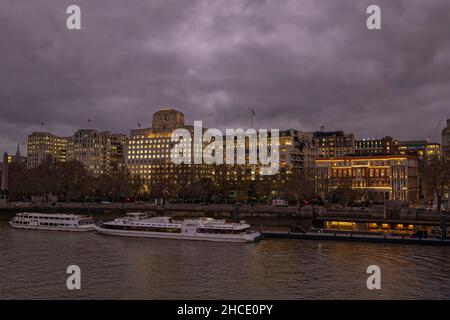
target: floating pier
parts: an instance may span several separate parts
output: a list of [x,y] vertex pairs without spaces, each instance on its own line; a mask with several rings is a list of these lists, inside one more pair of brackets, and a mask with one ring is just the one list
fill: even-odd
[[367,242],[376,243],[414,244],[427,245],[443,245],[450,246],[450,240],[446,240],[433,238],[414,238],[406,236],[397,236],[387,235],[383,236],[377,235],[339,233],[339,232],[334,233],[328,232],[321,233],[317,232],[304,232],[306,233],[283,231],[264,231],[262,234],[262,239],[272,239],[276,238],[289,239],[314,240],[335,241]]

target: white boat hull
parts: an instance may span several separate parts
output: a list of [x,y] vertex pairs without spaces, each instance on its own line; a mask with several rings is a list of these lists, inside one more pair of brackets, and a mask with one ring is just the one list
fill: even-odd
[[259,232],[256,232],[248,234],[239,235],[215,234],[203,234],[199,233],[193,234],[173,233],[161,232],[150,232],[134,231],[124,230],[108,229],[95,226],[96,231],[103,234],[110,235],[120,236],[135,237],[158,238],[163,239],[172,239],[189,240],[204,241],[227,242],[237,242],[241,243],[250,242],[255,242],[259,240],[261,236]]
[[22,224],[17,224],[9,222],[10,226],[14,228],[20,229],[35,230],[57,231],[63,231],[82,232],[94,231],[96,226],[92,225],[80,226],[67,227],[63,227],[57,226],[59,227],[42,226],[35,224],[30,224],[26,225]]

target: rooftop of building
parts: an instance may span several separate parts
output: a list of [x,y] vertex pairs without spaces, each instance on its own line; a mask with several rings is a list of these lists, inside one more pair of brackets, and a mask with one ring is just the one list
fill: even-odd
[[417,159],[417,157],[410,155],[404,154],[406,155],[372,155],[368,156],[364,155],[358,155],[346,156],[327,158],[321,158],[316,160],[316,161],[321,162],[336,161],[355,160],[371,160],[369,159],[378,160],[383,160],[404,159]]
[[319,131],[313,132],[315,138],[316,137],[327,137],[336,135],[337,136],[343,136],[345,135],[343,131],[341,130],[337,131]]
[[359,138],[355,141],[357,142],[366,141],[380,141],[388,139],[394,139],[390,136],[386,136],[382,138]]
[[156,111],[155,113],[162,112],[171,112],[184,113],[171,107],[164,107],[166,108],[162,108]]
[[50,132],[47,132],[44,131],[40,132],[33,132],[29,135],[49,135],[54,136],[54,134]]
[[441,145],[439,144],[441,143],[431,142],[427,140],[409,140],[405,141],[395,141],[396,146],[397,145],[406,146],[416,146],[433,145]]

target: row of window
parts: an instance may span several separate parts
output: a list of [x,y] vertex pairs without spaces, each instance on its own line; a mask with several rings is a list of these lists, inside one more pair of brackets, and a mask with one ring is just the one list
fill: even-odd
[[[41,226],[59,227],[72,227],[75,225],[64,223],[57,223],[45,222],[41,222],[40,225]],[[29,225],[29,221],[17,221],[14,223],[21,225]]]
[[72,217],[59,217],[43,216],[27,216],[25,217],[20,217],[23,218],[28,218],[32,219],[47,220],[76,220],[76,218]]
[[[164,227],[142,226],[134,226],[112,225],[103,225],[102,227],[107,229],[116,230],[132,231],[149,232],[173,233],[178,233],[176,234],[182,233],[182,230],[179,228]],[[236,234],[245,233],[247,230],[228,230],[218,229],[200,228],[196,228],[197,233],[220,234]]]

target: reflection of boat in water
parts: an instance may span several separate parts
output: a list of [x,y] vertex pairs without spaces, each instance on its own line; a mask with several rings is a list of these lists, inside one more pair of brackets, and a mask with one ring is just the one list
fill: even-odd
[[32,213],[18,213],[9,223],[12,227],[22,229],[42,230],[59,231],[91,231],[95,230],[95,226],[91,217],[81,215],[65,214],[54,214]]
[[224,220],[218,220],[210,218],[190,219],[182,221],[175,221],[168,217],[160,217],[148,218],[145,213],[128,213],[126,217],[103,223],[95,228],[97,231],[104,234],[112,235],[138,237],[196,240],[231,242],[254,242],[260,239],[260,233],[250,230],[250,225],[244,222],[234,223],[229,223]]

